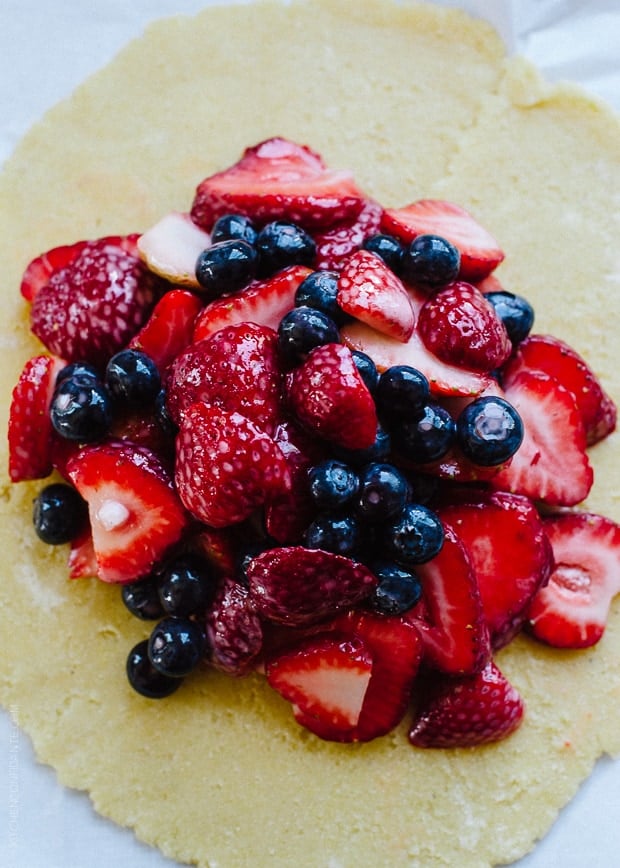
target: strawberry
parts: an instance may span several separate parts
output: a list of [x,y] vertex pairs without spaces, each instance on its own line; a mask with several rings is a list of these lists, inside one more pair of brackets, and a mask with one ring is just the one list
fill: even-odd
[[93,541],[91,528],[88,524],[83,532],[71,542],[68,560],[69,575],[71,579],[95,577],[98,575],[98,566]]
[[247,572],[251,595],[257,610],[262,617],[274,622],[294,626],[300,626],[320,622],[357,603],[369,595],[377,584],[377,578],[364,566],[346,557],[317,549],[306,549],[302,545],[270,549],[260,554],[250,562]]
[[288,385],[288,397],[291,408],[303,425],[321,437],[348,449],[366,449],[374,443],[377,430],[377,416],[374,402],[356,367],[350,349],[338,344],[325,344],[312,350],[304,362],[290,374]]
[[[157,456],[164,466],[169,467],[174,459],[174,437],[166,433],[153,414],[144,411],[144,408],[137,409],[133,407],[126,408],[116,408],[109,434],[112,439],[123,441],[146,448]],[[58,460],[58,449],[54,448],[53,453],[54,461]],[[62,467],[57,468],[62,472]],[[65,462],[69,459],[67,455]]]
[[269,434],[273,432],[281,414],[280,410],[282,381],[277,355],[277,335],[272,329],[249,322],[233,324],[190,346],[177,356],[171,367],[167,395],[167,406],[172,417],[178,424],[189,407],[198,400],[229,411],[237,411]]
[[187,516],[168,475],[156,457],[147,450],[128,443],[110,441],[105,443],[84,447],[67,463],[67,474],[88,505],[98,576],[105,582],[126,583],[147,575],[153,567],[180,538],[187,525]]
[[82,244],[76,256],[64,267],[52,273],[47,283],[39,287],[33,299],[30,314],[32,331],[50,351],[68,361],[86,361],[103,368],[111,355],[123,348],[146,321],[159,291],[159,280],[148,272],[135,253],[127,252],[127,239],[105,238]]
[[223,578],[206,617],[206,629],[209,651],[208,660],[214,667],[231,675],[243,675],[250,669],[261,650],[263,642],[261,622],[253,608],[248,589],[231,578]]
[[529,336],[521,342],[515,355],[510,359],[505,367],[504,376],[508,380],[513,379],[519,370],[530,370],[541,371],[554,377],[573,395],[582,416],[588,446],[603,439],[616,428],[617,412],[614,402],[605,392],[600,382],[586,361],[569,345],[553,336],[535,334]]
[[504,254],[497,242],[475,219],[469,212],[453,203],[441,200],[422,199],[400,209],[384,209],[381,225],[382,230],[408,243],[419,235],[430,233],[445,238],[457,247],[461,255],[459,277],[464,280],[475,282],[481,280],[491,273],[504,259]]
[[221,297],[207,304],[197,319],[192,340],[198,341],[208,337],[223,327],[232,325],[239,322],[251,322],[277,330],[280,321],[284,315],[295,306],[295,294],[298,287],[311,272],[308,267],[296,265],[284,269],[268,279],[252,283],[245,289],[235,294]]
[[215,220],[227,213],[239,213],[263,223],[275,220],[288,220],[305,228],[328,227],[337,222],[354,218],[361,210],[365,199],[349,172],[327,169],[320,156],[305,146],[296,144],[283,138],[275,137],[246,149],[238,162],[229,168],[203,180],[197,188],[191,211],[192,219],[203,229],[210,230]]
[[544,519],[544,526],[552,547],[556,563],[548,584],[539,591],[532,602],[528,614],[528,627],[536,638],[554,647],[567,648],[589,647],[597,643],[603,635],[612,598],[620,592],[620,526],[609,519],[592,513],[566,513]]
[[202,301],[190,291],[182,289],[171,289],[160,298],[143,327],[129,342],[130,347],[145,353],[155,362],[162,376],[166,375],[167,369],[177,355],[191,343],[195,321],[202,307]]
[[547,583],[553,564],[553,554],[542,522],[533,504],[527,498],[501,492],[489,493],[472,491],[465,493],[454,502],[440,508],[437,514],[454,529],[467,552],[473,567],[482,602],[484,614],[494,649],[502,648],[518,633],[526,619],[528,606],[539,589]]
[[197,402],[186,411],[181,421],[177,442],[175,481],[181,500],[194,517],[212,527],[222,527],[242,521],[267,500],[290,489],[290,477],[286,461],[275,442],[251,421],[239,413]]
[[139,255],[149,270],[173,284],[199,289],[200,285],[196,275],[196,263],[200,254],[211,245],[210,235],[202,230],[194,223],[189,215],[181,212],[170,212],[151,227],[138,239],[137,246]]
[[511,353],[512,346],[505,327],[497,315],[494,308],[473,285],[463,282],[454,282],[432,296],[423,304],[418,317],[418,328],[421,339],[428,350],[446,363],[485,373],[492,371],[503,364]]
[[525,495],[533,500],[551,505],[572,506],[582,501],[589,493],[593,480],[593,472],[585,451],[586,441],[582,418],[571,393],[554,378],[541,372],[522,370],[505,383],[505,397],[516,409],[524,423],[524,436],[522,444],[509,465],[491,479],[493,488]]
[[438,748],[471,747],[494,742],[506,738],[518,728],[523,718],[525,707],[520,694],[508,681],[494,662],[490,661],[480,673],[461,678],[438,681],[418,709],[409,734],[410,743],[417,747]]
[[217,575],[223,577],[234,575],[237,567],[237,550],[239,546],[239,541],[231,527],[214,528],[203,525],[198,525],[198,530],[191,539],[191,550],[196,552],[207,560]]
[[8,433],[9,453],[9,477],[14,482],[44,478],[52,472],[52,447],[55,436],[49,417],[49,410],[57,374],[65,364],[62,360],[48,355],[37,355],[26,362],[21,372],[17,383],[13,390],[9,413]]
[[382,206],[372,200],[366,200],[358,215],[352,220],[338,224],[326,230],[315,232],[314,237],[316,248],[315,268],[325,270],[340,270],[343,262],[350,254],[361,248],[365,239],[378,233],[383,210]]
[[402,282],[378,256],[365,250],[358,250],[344,260],[338,282],[337,304],[345,312],[380,332],[406,343],[414,330],[414,314],[412,304],[406,289]]

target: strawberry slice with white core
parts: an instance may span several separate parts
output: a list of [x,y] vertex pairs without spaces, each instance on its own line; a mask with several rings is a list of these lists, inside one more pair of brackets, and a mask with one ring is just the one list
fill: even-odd
[[382,230],[397,237],[404,242],[410,242],[419,235],[430,234],[441,236],[456,246],[461,254],[459,276],[462,280],[475,281],[481,280],[491,273],[504,259],[504,254],[494,237],[467,211],[454,203],[445,200],[423,199],[399,209],[386,209],[383,214],[382,223]]
[[98,575],[104,582],[125,583],[146,576],[180,538],[188,523],[186,514],[167,473],[155,456],[147,450],[129,443],[109,442],[82,448],[67,464],[67,474],[88,505]]
[[195,321],[203,306],[201,300],[190,291],[182,289],[172,289],[161,297],[155,306],[148,320],[139,332],[131,340],[128,346],[147,354],[156,364],[161,374],[165,375],[168,367],[182,350],[191,343]]
[[137,246],[139,255],[150,271],[176,285],[197,288],[201,288],[195,273],[197,259],[204,250],[211,246],[211,236],[195,224],[189,215],[181,212],[170,212],[151,227],[138,239]]
[[593,513],[566,513],[544,519],[544,525],[554,553],[555,566],[547,585],[538,592],[528,611],[528,627],[536,638],[552,646],[562,648],[584,648],[596,644],[604,633],[612,597],[620,592],[620,526],[607,518]]
[[365,250],[358,250],[344,261],[338,281],[338,305],[345,312],[380,332],[388,335],[400,341],[406,342],[412,334],[415,322],[412,304],[408,293],[403,283],[378,256]]

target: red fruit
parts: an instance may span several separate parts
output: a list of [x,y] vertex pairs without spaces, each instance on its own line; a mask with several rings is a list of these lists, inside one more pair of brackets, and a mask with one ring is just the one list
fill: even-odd
[[209,661],[215,668],[235,676],[242,675],[249,671],[262,649],[263,639],[261,622],[252,605],[248,589],[231,578],[223,578],[206,617],[206,629],[209,651]]
[[519,344],[516,355],[507,362],[504,376],[511,381],[520,370],[537,370],[554,377],[573,395],[583,420],[588,445],[592,445],[605,437],[616,428],[617,412],[614,402],[605,392],[600,382],[586,361],[566,343],[552,336],[535,334],[528,337]]
[[277,335],[272,329],[249,322],[242,322],[223,328],[209,337],[191,345],[177,356],[171,367],[167,395],[167,406],[172,417],[178,424],[189,407],[199,401],[230,411],[237,411],[269,434],[273,433],[281,414],[281,400],[282,380],[277,357]]
[[593,472],[585,451],[586,443],[582,419],[571,393],[553,377],[540,372],[523,370],[505,384],[505,397],[516,409],[524,423],[524,436],[522,444],[509,465],[491,479],[492,488],[525,495],[531,499],[552,505],[571,506],[581,502],[588,494],[593,482]]
[[497,242],[475,219],[469,212],[453,203],[441,200],[422,199],[400,209],[385,209],[382,220],[382,230],[395,236],[405,242],[410,242],[419,235],[428,233],[438,235],[448,240],[459,249],[461,257],[459,278],[470,281],[479,281],[492,272],[504,260],[504,254]]
[[98,573],[98,566],[93,541],[92,532],[88,524],[83,532],[75,539],[71,542],[68,560],[69,577],[72,579],[97,577]]
[[349,172],[327,169],[319,155],[305,146],[296,144],[283,138],[274,137],[245,150],[239,162],[227,169],[203,180],[197,189],[191,211],[192,219],[204,229],[210,230],[217,219],[227,213],[239,213],[254,219],[260,224],[280,219],[294,222],[305,228],[332,226],[336,222],[353,218],[360,212],[365,200]]
[[592,513],[565,513],[545,519],[544,524],[555,558],[555,567],[547,585],[540,590],[534,599],[528,613],[528,624],[535,638],[555,647],[566,648],[583,648],[596,644],[603,635],[612,598],[620,592],[620,526],[609,519]]
[[242,521],[267,500],[290,489],[290,478],[286,461],[275,442],[251,421],[239,413],[197,402],[186,411],[181,421],[177,442],[175,481],[180,498],[188,510],[199,520],[213,527],[222,527]]
[[476,288],[465,282],[455,282],[436,293],[425,302],[418,315],[418,328],[420,336],[427,349],[443,361],[451,364],[486,373],[502,365],[511,353],[512,346],[505,327],[492,306]]
[[314,233],[316,248],[315,268],[326,270],[340,270],[345,259],[352,253],[361,248],[365,239],[378,233],[383,210],[382,206],[371,200],[366,200],[356,219],[336,225],[325,231]]
[[[168,468],[174,457],[174,438],[166,433],[155,417],[143,409],[130,408],[126,410],[118,408],[115,413],[109,434],[112,439],[123,441],[145,448],[156,455],[158,459]],[[55,463],[58,459],[59,449],[54,448],[53,455]],[[65,465],[70,456],[65,457]],[[75,442],[68,447],[75,447]]]
[[414,312],[408,292],[402,282],[378,256],[365,250],[358,250],[344,261],[338,282],[338,304],[342,310],[380,332],[403,342],[407,341],[413,332],[414,324]]
[[494,662],[490,661],[482,671],[476,674],[458,679],[446,679],[436,684],[426,701],[419,707],[409,735],[410,743],[417,747],[438,748],[471,747],[498,741],[512,734],[519,726],[523,718],[525,706],[520,694],[508,681]]
[[69,265],[88,242],[84,241],[75,244],[59,246],[41,254],[30,262],[23,275],[20,287],[21,294],[27,301],[32,302],[42,287],[46,285],[53,274]]
[[201,300],[190,291],[181,289],[171,289],[162,296],[155,306],[148,320],[139,332],[131,340],[128,346],[147,354],[156,364],[163,377],[168,367],[179,353],[183,351],[192,341],[195,320],[203,306]]
[[338,344],[326,344],[312,350],[304,362],[291,373],[288,384],[288,396],[291,408],[301,423],[321,437],[349,449],[364,449],[370,447],[375,441],[377,429],[377,417],[374,401],[356,368],[350,349]]
[[222,328],[241,322],[251,322],[277,330],[280,321],[284,315],[295,306],[295,294],[298,287],[311,272],[309,268],[298,265],[284,269],[269,279],[252,283],[245,289],[233,295],[224,296],[209,303],[198,317],[194,329],[193,340],[198,341],[210,336]]
[[234,574],[237,568],[237,551],[240,543],[232,529],[228,527],[220,528],[211,528],[199,524],[199,530],[191,539],[191,548],[207,560],[217,574],[223,578]]
[[439,508],[438,515],[451,526],[466,549],[474,571],[493,648],[497,649],[507,644],[519,631],[526,620],[528,606],[538,590],[548,581],[553,564],[553,554],[541,519],[532,503],[526,498],[501,492],[491,493],[465,492],[458,502]]
[[249,563],[247,573],[251,595],[257,610],[262,617],[274,622],[291,626],[301,626],[320,622],[359,602],[370,594],[378,582],[376,578],[365,566],[346,557],[317,549],[309,549],[299,546],[270,549],[260,554]]
[[32,331],[50,351],[68,361],[87,361],[102,367],[111,355],[123,348],[146,321],[154,303],[159,286],[158,279],[149,273],[136,254],[125,249],[132,246],[126,239],[104,238],[99,240],[81,244],[76,256],[65,267],[53,272],[46,284],[40,287],[34,296],[30,313]]
[[88,505],[98,576],[105,582],[126,583],[147,575],[173,545],[179,540],[187,525],[187,516],[175,492],[169,476],[155,456],[147,450],[127,443],[112,441],[106,443],[84,447],[68,462],[67,471],[71,480]]
[[12,482],[44,478],[52,472],[52,446],[54,438],[54,432],[50,421],[49,410],[57,374],[65,364],[62,360],[48,355],[39,355],[30,359],[25,363],[16,385],[13,390],[9,414],[8,431],[9,455],[9,475]]

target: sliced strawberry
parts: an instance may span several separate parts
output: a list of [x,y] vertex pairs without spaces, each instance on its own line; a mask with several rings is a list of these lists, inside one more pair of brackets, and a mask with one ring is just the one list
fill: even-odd
[[553,564],[553,554],[542,522],[535,507],[527,498],[502,492],[490,493],[470,491],[465,492],[458,502],[440,508],[437,514],[452,527],[465,548],[472,564],[480,593],[485,617],[494,650],[503,647],[518,633],[526,620],[528,607],[537,592],[548,580]]
[[416,747],[433,748],[471,747],[503,740],[514,732],[522,722],[525,706],[520,694],[509,682],[494,662],[490,661],[483,670],[476,674],[458,679],[446,679],[436,682],[427,699],[418,709],[409,736],[410,743]]
[[223,328],[207,338],[192,344],[179,354],[171,366],[167,394],[167,406],[172,417],[178,424],[189,407],[199,400],[229,411],[236,411],[252,421],[267,433],[272,434],[281,416],[282,377],[278,360],[276,333],[270,328],[250,322],[240,322]]
[[153,567],[180,538],[187,525],[187,517],[167,473],[154,455],[147,450],[127,443],[111,442],[85,447],[70,460],[67,466],[68,476],[87,503],[99,576],[105,582],[126,583],[147,575]]
[[360,211],[366,199],[349,172],[327,169],[320,156],[305,146],[296,144],[283,138],[276,137],[264,141],[251,148],[247,148],[238,162],[229,168],[203,180],[197,189],[191,211],[192,220],[208,231],[219,217],[227,213],[239,213],[264,223],[274,220],[288,220],[307,228],[330,226],[339,221],[354,218]]
[[97,577],[98,573],[98,567],[91,529],[89,523],[81,534],[71,542],[68,563],[69,575],[71,579]]
[[54,273],[63,269],[73,261],[88,242],[82,241],[71,245],[61,245],[41,254],[30,262],[26,268],[22,278],[20,289],[22,295],[27,301],[32,302],[41,288],[47,284],[50,278]]
[[192,220],[189,214],[178,212],[170,212],[151,227],[140,237],[137,244],[139,255],[150,271],[176,285],[197,288],[201,287],[196,275],[196,263],[200,254],[211,245],[210,235],[198,227]]
[[168,367],[179,353],[183,351],[193,340],[193,330],[196,319],[203,306],[199,297],[185,289],[172,289],[164,294],[155,306],[147,321],[137,334],[129,342],[130,347],[145,353],[156,363],[161,375],[165,376]]
[[535,501],[541,501],[550,505],[572,506],[582,501],[588,494],[593,482],[593,472],[585,450],[586,442],[582,419],[572,395],[555,378],[541,372],[522,370],[505,383],[505,397],[516,409],[524,423],[524,436],[522,444],[509,465],[492,478],[491,483],[494,488],[524,495]]
[[352,220],[338,224],[325,231],[315,232],[314,237],[317,250],[315,264],[316,269],[331,270],[340,270],[345,259],[352,253],[361,248],[363,241],[379,232],[383,207],[372,200],[366,200],[358,215]]
[[350,349],[339,344],[325,344],[312,350],[305,361],[291,373],[288,384],[288,396],[291,408],[301,423],[319,436],[347,449],[366,449],[375,442],[378,421],[374,401],[356,368]]
[[410,242],[419,235],[428,233],[438,235],[448,240],[459,249],[461,256],[460,270],[459,275],[461,279],[475,282],[484,278],[494,270],[504,259],[504,254],[497,242],[476,220],[468,211],[452,203],[442,200],[422,199],[400,209],[385,209],[382,220],[382,229],[405,242]]
[[266,619],[286,625],[299,626],[320,622],[359,602],[369,595],[377,584],[377,578],[364,566],[346,557],[317,549],[309,549],[299,546],[269,549],[250,561],[247,572],[251,595],[258,612]]
[[198,524],[199,531],[191,538],[191,549],[198,553],[208,561],[218,576],[227,577],[235,574],[237,567],[237,550],[239,546],[239,540],[231,527],[213,528]]
[[[147,449],[155,455],[166,468],[170,467],[174,457],[174,437],[165,431],[156,418],[154,414],[146,412],[143,408],[131,408],[118,408],[115,413],[109,433],[111,438],[121,441],[125,441]],[[58,449],[54,448],[54,461],[58,460]],[[65,464],[70,456],[66,455]]]
[[44,478],[52,472],[52,449],[54,434],[49,415],[49,410],[57,374],[65,364],[61,359],[47,355],[38,355],[26,361],[12,394],[9,415],[8,432],[9,454],[9,477],[14,482]]
[[588,445],[592,445],[605,437],[615,429],[617,420],[617,411],[614,402],[605,392],[600,382],[588,364],[574,349],[564,342],[550,335],[533,334],[521,342],[515,355],[509,361],[503,374],[507,380],[513,379],[520,370],[530,370],[541,371],[556,378],[574,397],[583,420]]
[[620,592],[620,526],[610,519],[591,513],[565,513],[544,519],[544,525],[554,553],[555,567],[547,585],[540,590],[532,602],[528,614],[529,628],[536,638],[554,647],[567,648],[580,648],[592,646],[600,640],[604,632],[612,598]]
[[295,306],[295,294],[298,287],[311,272],[309,268],[299,265],[286,268],[266,280],[254,282],[241,292],[214,300],[206,305],[196,322],[193,337],[194,342],[205,339],[220,329],[241,322],[251,322],[277,330],[280,321],[284,315]]
[[290,477],[286,461],[275,442],[251,421],[239,413],[197,402],[188,409],[181,420],[177,443],[175,479],[180,498],[195,518],[213,527],[222,527],[242,521],[270,498],[290,489]]
[[409,295],[403,283],[378,256],[365,250],[357,250],[343,262],[338,282],[338,304],[342,310],[380,332],[403,342],[407,341],[413,332],[414,324],[414,312]]
[[248,672],[254,663],[262,648],[263,640],[261,622],[253,607],[248,589],[231,578],[224,578],[219,587],[214,600],[206,616],[206,629],[209,651],[208,660],[214,667],[234,676],[242,675]]

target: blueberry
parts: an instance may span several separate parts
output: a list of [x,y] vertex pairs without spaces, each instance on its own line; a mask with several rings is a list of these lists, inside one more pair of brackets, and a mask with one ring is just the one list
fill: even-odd
[[357,473],[348,465],[335,459],[327,459],[309,470],[308,477],[310,494],[316,507],[321,510],[335,509],[351,503],[359,488],[359,479]]
[[170,415],[167,404],[167,392],[163,387],[159,392],[155,399],[154,406],[155,418],[158,424],[164,433],[172,438],[176,437],[178,431],[178,427]]
[[297,289],[295,295],[295,306],[307,306],[321,311],[338,323],[342,323],[346,318],[337,302],[338,276],[336,272],[324,270],[318,270],[313,272],[304,279]]
[[91,364],[86,362],[77,361],[69,364],[62,368],[57,374],[55,382],[55,389],[63,382],[67,380],[82,377],[86,379],[99,380],[100,378],[98,370]]
[[524,340],[530,332],[534,322],[534,310],[531,304],[524,298],[507,291],[498,291],[485,293],[485,297],[493,306],[498,316],[503,323],[514,347]]
[[380,257],[391,270],[398,275],[401,273],[403,254],[403,248],[400,242],[393,236],[386,234],[377,234],[365,239],[362,245],[363,249],[373,253]]
[[213,244],[220,241],[239,240],[244,241],[253,246],[256,240],[257,232],[250,218],[240,214],[228,214],[218,218],[214,224],[211,231],[211,240]]
[[368,605],[376,612],[389,616],[402,614],[410,609],[418,603],[422,595],[422,586],[420,580],[416,575],[393,562],[382,561],[371,565],[372,571],[378,580],[378,584],[373,593],[368,599]]
[[44,542],[50,545],[60,545],[71,541],[77,537],[86,525],[88,513],[87,505],[75,488],[63,483],[51,483],[41,490],[33,502],[33,523],[36,534]]
[[358,350],[352,350],[352,357],[359,374],[370,392],[373,396],[376,391],[379,380],[379,373],[374,362],[370,356]]
[[377,522],[386,520],[400,513],[406,503],[409,491],[409,486],[407,480],[399,470],[391,464],[383,463],[371,463],[365,467],[360,475],[360,487],[356,505],[356,513],[366,521]]
[[460,264],[460,254],[458,250],[453,244],[443,237],[431,234],[424,234],[416,237],[405,251],[403,258],[403,276],[410,282],[433,289],[440,287],[455,280],[458,275]]
[[178,689],[182,682],[181,678],[166,676],[153,667],[148,656],[148,640],[143,640],[134,646],[128,656],[126,664],[126,672],[130,684],[138,693],[147,698],[156,699],[164,698],[170,695]]
[[216,587],[215,577],[209,563],[203,558],[197,555],[188,554],[175,559],[168,564],[163,571],[159,583],[159,597],[163,610],[170,615],[190,615],[205,610],[213,598]]
[[387,460],[391,453],[392,443],[390,433],[380,423],[377,427],[377,433],[374,443],[369,447],[365,449],[352,450],[338,447],[335,450],[339,458],[357,468],[361,467],[371,462],[377,462]]
[[112,356],[106,367],[105,381],[109,393],[115,401],[130,405],[145,405],[153,402],[159,393],[161,386],[161,378],[156,364],[148,355],[140,351],[132,349],[125,349]]
[[392,430],[392,437],[397,451],[406,459],[416,463],[422,464],[438,460],[448,453],[455,441],[456,435],[456,423],[448,411],[440,405],[427,403],[420,418],[400,422],[398,426]]
[[121,597],[124,604],[130,613],[142,620],[156,620],[162,617],[165,613],[160,601],[157,577],[150,577],[122,585],[121,590]]
[[232,239],[215,243],[201,253],[196,262],[195,273],[199,284],[212,297],[216,297],[228,292],[234,292],[247,286],[256,274],[257,256],[254,247],[246,241],[238,239]]
[[349,515],[343,516],[329,514],[318,517],[306,530],[303,537],[304,545],[312,549],[319,549],[345,556],[354,555],[360,545],[361,537],[358,523],[354,517]]
[[148,656],[154,668],[159,672],[170,677],[179,678],[189,674],[199,663],[204,653],[206,644],[205,635],[197,623],[185,617],[169,616],[160,621],[154,628],[148,640]]
[[278,328],[278,346],[283,358],[289,363],[294,365],[303,361],[311,350],[318,346],[330,343],[339,343],[339,334],[337,326],[331,318],[321,311],[308,307],[303,306],[294,308],[283,316]]
[[495,466],[503,463],[513,456],[521,444],[524,432],[522,420],[514,407],[505,399],[498,397],[483,397],[474,400],[462,411],[457,420],[456,428],[458,442],[463,454],[475,464],[482,466]]
[[376,403],[381,414],[388,419],[414,419],[420,416],[429,399],[430,393],[430,385],[425,375],[415,368],[405,365],[397,365],[387,369],[381,374],[376,391]]
[[427,562],[437,555],[443,546],[444,534],[442,523],[437,515],[425,505],[411,503],[406,505],[400,514],[383,528],[383,543],[385,552],[398,563],[406,567]]
[[74,441],[87,442],[97,441],[107,434],[112,420],[111,403],[107,388],[97,379],[78,376],[62,381],[55,391],[50,408],[50,417],[53,428],[63,438]]
[[256,249],[259,257],[258,266],[259,276],[264,277],[271,275],[289,266],[297,264],[312,267],[316,256],[316,246],[312,237],[296,224],[283,221],[275,221],[266,225],[259,233],[256,240]]

